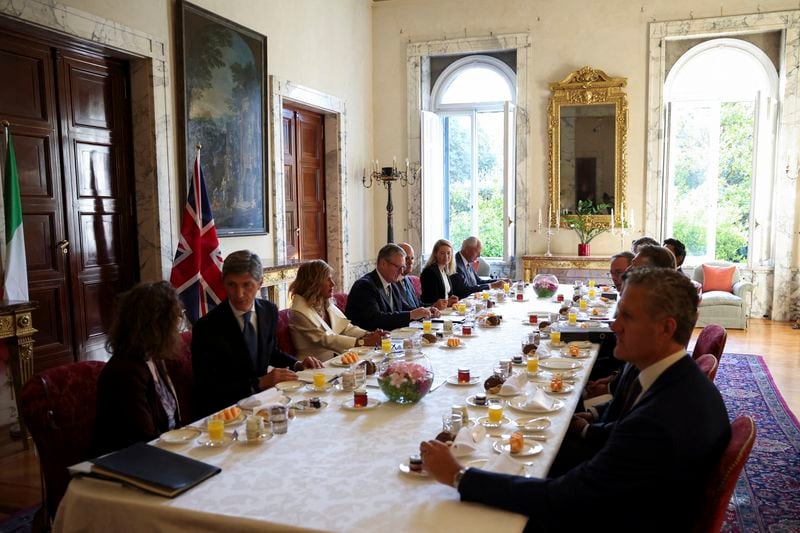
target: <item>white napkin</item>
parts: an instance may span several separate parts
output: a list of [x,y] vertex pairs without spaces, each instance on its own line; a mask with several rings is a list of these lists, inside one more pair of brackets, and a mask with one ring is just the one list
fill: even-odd
[[271,388],[254,395],[239,402],[240,407],[255,410],[267,405],[280,403],[280,400],[283,396],[282,392],[275,388]]
[[548,396],[540,389],[536,389],[534,393],[526,395],[526,400],[523,406],[524,408],[544,410],[551,410],[555,404],[555,400]]
[[452,453],[457,457],[461,457],[472,454],[479,449],[478,445],[485,437],[486,431],[483,426],[479,425],[473,428],[467,427],[462,427],[459,431],[455,439],[451,448]]
[[483,466],[482,469],[492,472],[515,475],[519,475],[523,472],[524,466],[512,458],[508,452],[504,452],[497,455]]
[[521,393],[527,383],[527,374],[521,373],[508,378],[503,384],[499,392],[500,395],[516,395]]

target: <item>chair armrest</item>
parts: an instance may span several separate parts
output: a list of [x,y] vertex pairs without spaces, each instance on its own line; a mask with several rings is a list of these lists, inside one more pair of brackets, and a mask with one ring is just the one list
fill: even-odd
[[754,286],[751,282],[743,281],[739,281],[733,285],[732,291],[737,297],[744,298],[746,294],[750,293],[754,290]]

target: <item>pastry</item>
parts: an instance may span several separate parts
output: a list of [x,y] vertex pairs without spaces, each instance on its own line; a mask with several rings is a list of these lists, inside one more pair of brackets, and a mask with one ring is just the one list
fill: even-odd
[[548,321],[540,321],[539,324],[539,329],[542,330],[543,330],[549,327],[550,326],[550,322]]
[[359,357],[357,353],[352,351],[347,351],[341,355],[340,360],[342,364],[352,364],[357,361]]
[[484,386],[485,390],[490,393],[495,394],[499,392],[502,386],[505,381],[505,379],[495,374],[491,376],[485,381]]
[[558,373],[552,377],[549,387],[552,392],[562,392],[564,387],[563,378]]
[[441,431],[434,439],[445,443],[452,443],[455,439],[456,436],[452,433],[448,431]]
[[522,350],[525,355],[536,352],[537,348],[538,350],[538,345],[534,343],[529,343],[524,346],[523,350]]
[[453,348],[457,347],[461,345],[460,339],[453,337],[451,337],[447,339],[447,346]]
[[241,409],[236,406],[232,406],[212,415],[211,418],[213,419],[222,420],[226,422],[233,420],[239,417],[241,413]]
[[377,369],[377,367],[375,363],[369,360],[365,360],[361,363],[364,365],[366,372],[367,375],[372,375],[376,373]]
[[496,326],[500,324],[501,320],[498,316],[494,315],[490,315],[485,318],[485,323],[488,325],[492,326]]
[[421,338],[430,344],[434,343],[438,340],[437,339],[436,335],[429,333],[424,333]]
[[510,453],[518,453],[522,451],[524,442],[524,438],[522,432],[515,432],[510,435],[509,442]]
[[579,355],[580,351],[579,347],[576,345],[570,345],[569,348],[569,355],[573,357],[577,357]]

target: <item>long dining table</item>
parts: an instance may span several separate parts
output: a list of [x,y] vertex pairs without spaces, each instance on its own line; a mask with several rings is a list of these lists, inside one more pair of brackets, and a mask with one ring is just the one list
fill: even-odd
[[[173,499],[159,497],[113,482],[87,477],[73,478],[56,514],[54,531],[278,531],[438,531],[445,528],[456,531],[522,531],[527,517],[460,500],[457,491],[430,478],[403,473],[398,467],[419,450],[420,441],[434,438],[442,430],[442,415],[449,413],[454,404],[464,405],[467,397],[483,390],[483,382],[499,361],[521,352],[521,338],[535,327],[528,324],[528,313],[554,313],[561,306],[551,298],[537,298],[527,286],[523,302],[508,299],[491,310],[503,318],[498,328],[475,328],[474,335],[462,339],[463,349],[445,349],[442,342],[423,348],[437,376],[435,385],[465,366],[482,378],[473,386],[442,384],[416,404],[400,405],[387,402],[379,388],[368,388],[369,396],[384,401],[378,408],[358,411],[344,410],[340,404],[352,398],[352,393],[332,391],[323,393],[301,390],[289,393],[293,401],[319,395],[329,406],[311,414],[298,414],[289,423],[288,432],[258,445],[234,442],[225,448],[207,448],[194,441],[179,445],[153,444],[220,467],[222,472]],[[545,477],[558,450],[599,348],[593,344],[574,377],[574,391],[558,396],[565,405],[548,416],[552,425],[542,434],[544,451],[527,458],[523,471],[528,476]],[[505,434],[514,431],[513,419],[533,415],[506,407],[504,413],[512,422],[499,429]],[[469,406],[470,419],[486,415],[486,409]],[[486,443],[477,455],[490,458],[496,453]],[[555,353],[545,340],[538,350],[544,357]],[[558,291],[570,299],[573,287],[561,284]],[[525,387],[531,393],[540,383],[530,380]]]

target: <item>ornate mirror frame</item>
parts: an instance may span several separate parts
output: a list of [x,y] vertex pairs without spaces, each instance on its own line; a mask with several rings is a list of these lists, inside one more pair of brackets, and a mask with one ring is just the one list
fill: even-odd
[[[623,89],[627,84],[627,78],[611,78],[602,71],[586,66],[569,74],[563,81],[550,83],[551,95],[548,108],[549,158],[548,162],[550,203],[552,210],[550,224],[555,226],[557,213],[561,212],[560,200],[561,196],[561,107],[566,106],[592,106],[613,104],[615,111],[615,152],[614,201],[615,225],[620,225],[622,205],[626,205],[627,165],[626,153],[627,148],[628,110],[627,96]],[[611,225],[611,215],[593,215],[595,223],[607,227]],[[566,222],[562,217],[561,226],[566,228]]]

